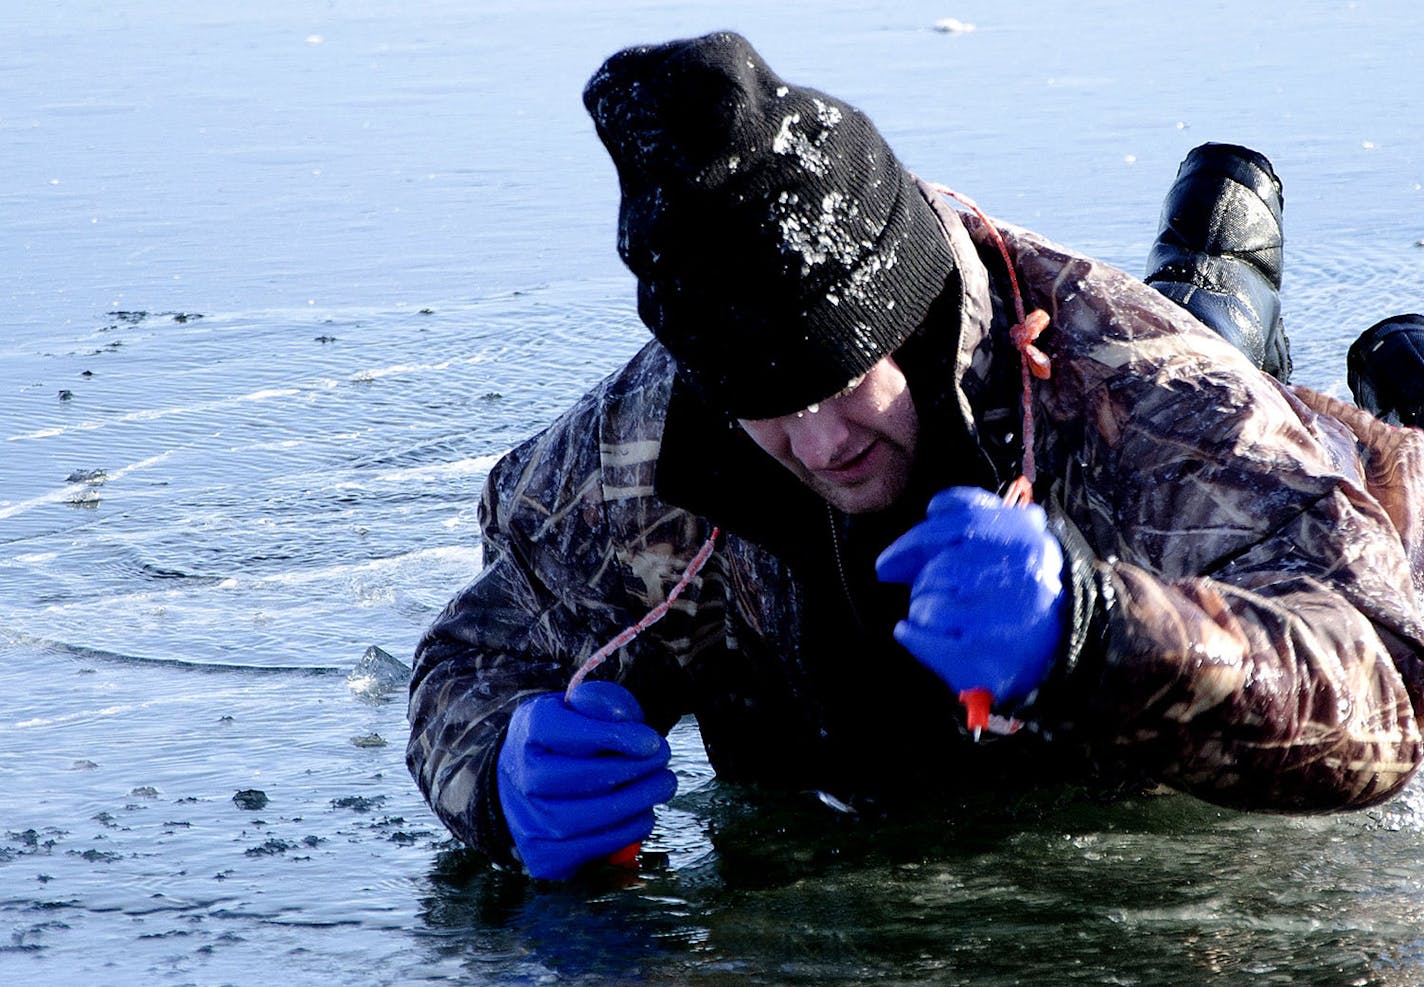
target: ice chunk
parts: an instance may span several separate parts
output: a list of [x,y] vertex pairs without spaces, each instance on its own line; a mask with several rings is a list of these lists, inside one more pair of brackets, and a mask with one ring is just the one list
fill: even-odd
[[403,694],[411,678],[411,668],[378,646],[372,645],[365,652],[348,677],[348,685],[357,698],[369,702],[379,702],[387,700],[397,693]]

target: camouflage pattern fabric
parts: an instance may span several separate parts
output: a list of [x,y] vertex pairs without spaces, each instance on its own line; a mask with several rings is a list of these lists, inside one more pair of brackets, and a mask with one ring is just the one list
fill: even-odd
[[[1045,309],[1053,321],[1038,343],[1052,358],[1053,377],[1034,386],[1038,493],[1072,562],[1075,616],[1070,649],[1029,711],[1032,739],[999,748],[993,776],[1027,770],[1054,747],[1081,746],[1094,760],[1128,762],[1160,782],[1218,804],[1269,811],[1326,811],[1367,806],[1397,793],[1424,754],[1414,711],[1424,699],[1424,530],[1424,432],[1387,426],[1339,401],[1273,381],[1222,339],[1137,279],[1014,227],[1001,226],[1028,305]],[[410,700],[409,769],[435,812],[456,836],[502,862],[514,859],[495,793],[494,759],[513,708],[531,695],[562,688],[580,662],[666,597],[710,531],[708,519],[660,499],[654,486],[675,370],[667,351],[652,342],[539,435],[510,452],[492,471],[481,507],[486,565],[434,622],[417,648]],[[683,715],[696,714],[713,768],[734,779],[779,783],[831,736],[807,710],[828,709],[803,632],[834,615],[784,560],[732,530],[668,615],[598,670],[628,685],[664,733]],[[993,382],[1018,360],[1003,338],[1013,303],[1002,294],[1002,263],[977,219],[950,210],[928,188],[961,271],[962,304],[952,398],[968,430],[1002,471],[1012,467],[1017,395]],[[906,716],[952,736],[960,733],[951,701]],[[953,770],[969,749],[948,743],[924,770]]]

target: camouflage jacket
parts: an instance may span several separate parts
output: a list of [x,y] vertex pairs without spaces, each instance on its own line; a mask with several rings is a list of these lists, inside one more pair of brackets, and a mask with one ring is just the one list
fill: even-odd
[[[1037,491],[1071,560],[1074,620],[1070,648],[1023,717],[1034,727],[985,745],[968,742],[949,691],[896,645],[888,630],[905,606],[904,589],[875,584],[870,560],[915,517],[855,525],[812,496],[734,430],[689,406],[666,350],[652,342],[544,431],[509,453],[492,471],[481,507],[485,567],[450,603],[419,642],[411,688],[408,766],[434,811],[457,837],[502,861],[512,856],[495,792],[495,758],[513,707],[533,694],[563,688],[579,663],[666,598],[716,521],[724,531],[710,562],[666,615],[597,670],[633,690],[652,725],[665,732],[683,715],[696,715],[712,766],[727,779],[840,792],[1087,775],[1123,763],[1157,781],[1228,807],[1315,812],[1369,805],[1400,790],[1424,754],[1415,715],[1424,691],[1424,432],[1390,427],[1329,396],[1280,385],[1174,304],[1132,277],[1008,225],[1001,227],[1028,306],[1046,309],[1052,325],[1040,340],[1054,373],[1033,387]],[[958,325],[937,328],[951,341],[942,396],[948,453],[932,483],[999,483],[1017,470],[1018,358],[1006,339],[1011,310],[1001,258],[979,220],[935,203],[960,269]]]

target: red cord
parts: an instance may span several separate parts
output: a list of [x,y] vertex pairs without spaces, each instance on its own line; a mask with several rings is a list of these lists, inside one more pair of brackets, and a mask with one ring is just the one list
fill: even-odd
[[572,691],[615,650],[626,645],[642,632],[666,615],[671,605],[698,574],[711,556],[720,532],[718,527],[714,526],[710,535],[690,562],[682,576],[666,598],[635,624],[625,629],[599,649],[577,669],[565,692],[565,702],[569,701]]
[[[1046,311],[1038,309],[1026,314],[1017,275],[1006,245],[998,229],[972,200],[942,185],[934,184],[932,188],[965,206],[977,216],[1000,252],[1008,272],[1017,321],[1010,331],[1011,340],[1020,353],[1022,438],[1022,472],[1004,489],[1003,500],[1010,506],[1026,506],[1033,503],[1033,483],[1036,478],[1032,397],[1032,378],[1047,379],[1051,376],[1051,361],[1034,343],[1051,322]],[[989,722],[994,695],[986,688],[976,687],[960,691],[958,698],[966,712],[966,724],[977,742]]]

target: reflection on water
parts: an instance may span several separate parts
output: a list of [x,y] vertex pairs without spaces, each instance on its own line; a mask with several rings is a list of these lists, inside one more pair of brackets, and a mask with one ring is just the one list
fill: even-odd
[[[1341,394],[1344,351],[1355,332],[1386,314],[1422,307],[1421,139],[1404,109],[1416,101],[1404,2],[1295,4],[1268,30],[1222,31],[1230,5],[1168,19],[1140,4],[818,4],[638,4],[635,37],[626,5],[544,0],[522,5],[260,2],[229,10],[158,0],[119,4],[21,4],[0,42],[8,182],[0,191],[0,305],[0,783],[0,983],[613,983],[1181,983],[1418,983],[1424,966],[1421,795],[1354,816],[1299,819],[1233,815],[1178,796],[1103,806],[1056,790],[1019,803],[877,820],[842,816],[807,794],[775,798],[714,783],[688,721],[672,737],[681,790],[645,846],[641,869],[548,888],[490,868],[448,839],[405,774],[403,697],[347,680],[372,645],[406,661],[421,629],[479,566],[478,491],[493,461],[642,344],[630,286],[613,253],[615,181],[576,97],[587,74],[616,46],[738,24],[786,74],[866,104],[915,168],[969,191],[989,210],[1137,269],[1177,160],[1197,140],[1238,139],[1267,146],[1287,179],[1287,312],[1300,380]],[[951,12],[977,31],[949,37],[930,26]]]
[[431,951],[474,971],[490,961],[507,970],[514,959],[586,984],[622,979],[662,983],[715,982],[727,977],[778,983],[934,982],[1019,983],[1037,978],[1052,982],[1177,983],[1186,975],[1207,982],[1409,983],[1417,979],[1419,878],[1409,875],[1420,848],[1417,833],[1367,874],[1354,853],[1331,857],[1321,848],[1368,844],[1380,818],[1353,822],[1250,819],[1174,796],[1105,807],[1064,801],[978,817],[869,826],[787,805],[721,809],[714,837],[716,856],[679,870],[647,866],[634,888],[610,874],[575,887],[536,890],[457,851],[441,856],[422,915],[440,941]]

